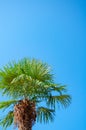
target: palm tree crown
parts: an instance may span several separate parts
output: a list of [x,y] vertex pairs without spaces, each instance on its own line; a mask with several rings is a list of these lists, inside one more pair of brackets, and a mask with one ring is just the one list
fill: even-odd
[[[0,120],[0,124],[5,128],[6,128],[12,124],[12,123],[16,123],[14,124],[19,127],[19,130],[22,130],[23,127],[19,125],[22,119],[27,120],[28,123],[30,128],[32,127],[36,120],[37,117],[37,121],[46,123],[50,121],[53,121],[55,113],[55,110],[56,102],[58,106],[59,105],[61,104],[62,106],[67,107],[70,103],[71,99],[70,95],[66,94],[66,90],[67,90],[65,85],[57,84],[54,83],[53,74],[51,73],[51,69],[49,65],[38,60],[34,59],[24,58],[17,63],[15,62],[10,63],[3,67],[4,68],[0,70],[0,89],[2,93],[2,95],[5,95],[9,97],[11,99],[8,101],[0,102],[0,109],[5,109],[10,108],[7,110],[9,110],[8,114],[5,116]],[[24,113],[23,117],[21,117],[20,110]],[[27,123],[23,121],[22,125],[24,122],[26,126],[26,124]],[[30,129],[26,129],[24,130],[29,130]],[[29,109],[29,113],[28,111]],[[26,116],[25,114],[26,112]]]

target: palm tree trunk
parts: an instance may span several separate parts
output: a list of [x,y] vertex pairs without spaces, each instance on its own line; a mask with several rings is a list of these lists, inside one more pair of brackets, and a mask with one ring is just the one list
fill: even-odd
[[32,126],[33,126],[36,120],[36,116],[35,103],[29,100],[26,99],[21,101],[20,100],[19,104],[15,105],[14,110],[14,123],[17,127],[18,125],[18,130],[32,130]]
[[23,125],[20,124],[18,128],[18,130],[32,130],[32,127],[31,127],[26,124],[21,124]]

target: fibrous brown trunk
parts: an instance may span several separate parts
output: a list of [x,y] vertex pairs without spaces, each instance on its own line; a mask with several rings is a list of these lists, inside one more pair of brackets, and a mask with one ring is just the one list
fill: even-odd
[[15,104],[14,111],[14,123],[18,128],[18,130],[32,130],[32,126],[33,126],[36,120],[36,116],[35,103],[27,99],[23,100],[21,100],[16,106]]

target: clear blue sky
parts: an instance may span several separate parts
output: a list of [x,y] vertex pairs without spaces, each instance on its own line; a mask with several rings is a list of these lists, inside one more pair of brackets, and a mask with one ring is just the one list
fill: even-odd
[[[86,109],[85,101],[86,95],[85,97],[86,88],[85,77],[86,73],[85,64],[85,59],[86,51],[85,53],[86,35],[86,5],[85,0],[30,0],[0,0],[0,68],[7,63],[12,60],[16,60],[20,59],[24,57],[34,57],[42,60],[46,62],[52,66],[55,76],[55,82],[60,83],[67,84],[68,86],[69,92],[72,96],[72,103],[69,108],[65,110],[63,109],[57,110],[57,111],[54,123],[51,123],[47,125],[41,125],[37,123],[33,128],[33,130],[60,130],[86,130],[86,123],[85,125],[86,117],[86,113],[85,109]],[[4,100],[0,95],[0,101]],[[6,96],[4,99],[6,100]],[[7,129],[11,130],[11,128]]]

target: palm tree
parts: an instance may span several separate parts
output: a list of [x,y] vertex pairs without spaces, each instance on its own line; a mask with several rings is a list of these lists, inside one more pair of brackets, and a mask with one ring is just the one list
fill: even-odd
[[33,125],[37,121],[46,123],[50,121],[53,121],[55,113],[56,107],[56,102],[58,106],[61,104],[61,106],[67,107],[70,103],[71,99],[70,95],[66,94],[66,90],[67,90],[65,85],[57,84],[55,84],[53,79],[53,75],[51,72],[50,66],[48,65],[47,64],[35,59],[31,59],[25,58],[17,62],[12,62],[3,67],[0,71],[0,91],[1,91],[3,96],[6,95],[11,100],[0,102],[0,109],[5,110],[7,110],[6,113],[8,112],[8,114],[0,119],[0,125],[5,129],[11,125],[12,125],[12,123],[20,130],[31,130]]

